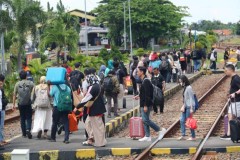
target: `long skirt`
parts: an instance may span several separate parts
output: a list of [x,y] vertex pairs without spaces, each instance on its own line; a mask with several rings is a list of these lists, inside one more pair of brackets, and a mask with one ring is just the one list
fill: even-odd
[[37,108],[35,112],[34,120],[33,125],[32,133],[36,133],[40,131],[40,130],[44,131],[45,130],[51,130],[52,122],[52,110],[51,108],[47,109],[45,109]]

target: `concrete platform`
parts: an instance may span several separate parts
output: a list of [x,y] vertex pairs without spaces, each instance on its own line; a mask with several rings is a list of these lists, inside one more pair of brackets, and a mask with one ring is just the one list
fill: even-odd
[[[77,133],[73,133],[70,138],[71,144],[64,144],[61,140],[63,139],[63,135],[57,137],[57,142],[53,142],[51,143],[46,140],[39,140],[35,139],[29,140],[25,138],[17,138],[10,143],[5,149],[5,150],[0,152],[1,156],[0,159],[9,160],[10,156],[10,152],[14,149],[30,149],[30,156],[31,160],[46,159],[50,158],[52,160],[88,159],[96,159],[101,157],[110,155],[119,156],[123,156],[140,153],[145,148],[149,146],[152,142],[140,142],[127,138],[107,138],[108,143],[105,147],[99,148],[82,146],[82,142],[84,141],[84,137]],[[164,139],[158,143],[151,151],[152,155],[169,154],[195,154],[197,147],[202,140],[203,139],[197,139],[197,141],[179,141],[175,139]],[[226,141],[222,140],[218,137],[211,137],[207,143],[204,147],[204,151],[230,152],[240,152],[240,148],[239,144],[235,144],[230,141]]]
[[[39,159],[64,160],[90,158],[94,159],[99,156],[114,155],[129,155],[133,153],[139,153],[146,147],[151,143],[140,143],[140,142],[125,138],[126,139],[115,139],[109,138],[107,146],[103,148],[83,147],[81,143],[85,140],[84,133],[84,126],[82,122],[80,122],[79,127],[79,131],[75,133],[70,136],[70,142],[72,143],[66,145],[62,143],[63,139],[63,135],[57,136],[57,143],[51,143],[46,140],[37,140],[36,138],[31,140],[25,139],[21,137],[17,137],[11,141],[11,143],[4,148],[6,149],[0,152],[0,160],[4,159],[10,160],[10,153],[13,149],[24,149],[29,148],[31,153],[31,160]],[[133,102],[132,95],[126,96],[127,102],[127,108],[120,111],[121,116],[119,117],[106,118],[106,136],[108,136],[112,133],[116,131],[121,125],[126,124],[128,119],[132,116],[133,112],[138,113],[138,106],[133,109]],[[198,142],[193,142],[187,146],[186,142],[182,148],[179,146],[181,150],[177,149],[173,149],[171,145],[175,140],[168,139],[170,140],[163,140],[163,143],[159,143],[156,147],[166,149],[154,149],[153,154],[164,153],[168,154],[173,153],[178,154],[182,152],[186,153],[190,153],[194,152],[194,149],[185,149],[189,146],[197,147]],[[175,83],[167,84],[167,89],[165,93],[166,99],[167,99],[181,89],[180,85]],[[193,74],[187,75],[192,82],[202,75],[201,71],[197,74]],[[139,102],[135,101],[134,105],[137,106]]]

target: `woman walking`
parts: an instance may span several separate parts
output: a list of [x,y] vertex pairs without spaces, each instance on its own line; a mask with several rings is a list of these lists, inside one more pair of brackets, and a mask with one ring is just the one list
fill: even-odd
[[[181,116],[180,118],[181,134],[183,136],[179,137],[179,140],[185,140],[186,138],[186,129],[185,122],[186,124],[186,119],[192,116],[192,112],[193,113],[195,108],[195,104],[194,93],[192,87],[190,85],[189,79],[184,75],[182,75],[179,81],[181,86],[184,87],[183,96],[183,104],[184,104],[182,108],[181,109]],[[188,139],[186,140],[194,141],[192,140],[196,140],[195,131],[192,129],[190,129],[191,133],[191,137]]]
[[31,99],[33,103],[33,109],[35,109],[35,113],[33,126],[32,133],[38,133],[37,136],[38,139],[40,139],[42,135],[42,132],[44,132],[44,138],[47,139],[47,131],[51,129],[52,123],[52,108],[50,102],[50,98],[48,95],[48,87],[46,83],[45,85],[46,77],[44,76],[43,75],[40,79],[40,84],[38,85],[33,89]]
[[224,54],[224,69],[226,66],[230,55],[229,51],[230,53],[230,49],[228,48],[226,48]]

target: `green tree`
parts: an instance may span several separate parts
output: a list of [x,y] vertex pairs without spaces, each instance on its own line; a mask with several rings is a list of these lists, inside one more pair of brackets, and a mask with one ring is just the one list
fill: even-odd
[[[64,49],[65,49],[65,52],[68,48],[71,53],[76,53],[77,49],[77,43],[79,39],[79,37],[77,31],[71,27],[72,28],[67,28],[67,25],[60,19],[56,20],[54,20],[45,28],[44,32],[41,37],[41,41],[40,46],[42,50],[44,50],[46,46],[50,45],[53,43],[55,43],[58,47],[59,48],[57,52],[56,53],[58,58],[58,54],[59,53]],[[58,59],[58,63],[59,63],[59,59]]]
[[40,2],[35,1],[31,0],[0,0],[0,2],[4,3],[7,8],[10,8],[9,11],[12,19],[14,23],[13,27],[16,32],[17,41],[18,45],[18,70],[22,69],[21,68],[22,59],[24,54],[24,44],[25,46],[27,36],[32,33],[36,30],[36,24],[40,22],[41,22],[42,18],[43,12],[42,8],[40,6]]
[[236,26],[236,34],[239,35],[240,35],[240,21],[239,21]]
[[[183,17],[187,15],[185,11],[185,7],[178,7],[176,6],[168,0],[131,0],[131,8],[132,24],[133,40],[139,47],[146,48],[151,38],[156,38],[167,35],[166,33],[168,32],[168,35],[173,34],[181,27],[181,22]],[[117,0],[103,0],[105,4],[99,5],[95,10],[91,11],[99,15],[96,20],[97,23],[106,23],[110,30],[109,35],[111,37],[113,37],[114,44],[119,46],[119,42],[121,42],[121,37],[123,34],[123,23],[124,19],[123,14],[123,3],[121,3]],[[126,21],[128,22],[128,17],[126,17]]]

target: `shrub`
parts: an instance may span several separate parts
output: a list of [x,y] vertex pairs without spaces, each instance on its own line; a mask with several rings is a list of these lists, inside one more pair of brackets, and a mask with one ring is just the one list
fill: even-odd
[[144,49],[143,48],[139,48],[136,53],[135,55],[140,57],[144,55],[145,53]]

